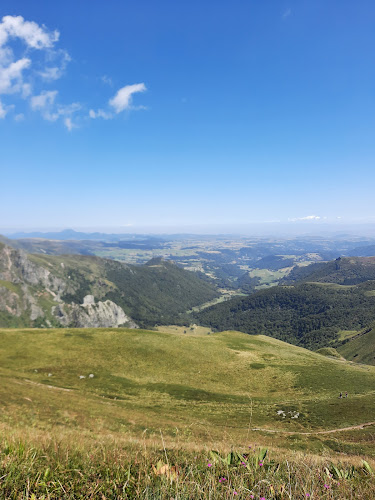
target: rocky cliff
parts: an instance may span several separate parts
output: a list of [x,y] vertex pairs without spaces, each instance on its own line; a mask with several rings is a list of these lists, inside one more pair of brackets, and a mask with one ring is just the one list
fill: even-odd
[[17,250],[0,243],[0,326],[35,326],[56,327],[60,326],[73,327],[112,327],[125,326],[129,328],[137,328],[136,324],[124,311],[121,307],[111,300],[102,301],[90,294],[83,297],[82,303],[70,303],[63,298],[76,293],[77,285],[64,270],[64,263],[60,264],[60,276],[47,267],[54,267],[48,262],[44,265],[39,264],[23,251]]

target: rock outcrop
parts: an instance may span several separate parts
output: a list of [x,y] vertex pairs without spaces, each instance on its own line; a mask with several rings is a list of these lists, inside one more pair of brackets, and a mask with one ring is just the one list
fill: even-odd
[[54,307],[52,312],[62,325],[66,326],[83,327],[112,327],[125,326],[129,328],[137,328],[137,325],[133,322],[131,318],[126,315],[122,308],[110,300],[95,302],[95,298],[91,295],[84,296],[84,301],[82,305],[72,304],[60,304]]
[[[32,260],[24,251],[15,249],[0,243],[0,326],[8,326],[14,322],[11,318],[18,318],[23,326],[41,326],[48,327],[52,326],[81,327],[114,327],[125,326],[129,328],[139,328],[136,324],[124,311],[121,307],[111,300],[102,301],[89,294],[84,297],[82,304],[70,303],[63,299],[64,295],[68,296],[76,291],[69,275],[63,276],[58,276],[44,265],[40,265]],[[63,262],[60,268],[64,274],[64,267]]]

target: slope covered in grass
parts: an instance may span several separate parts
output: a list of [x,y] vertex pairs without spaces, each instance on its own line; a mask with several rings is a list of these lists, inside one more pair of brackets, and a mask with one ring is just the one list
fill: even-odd
[[[326,357],[270,338],[231,332],[201,336],[119,329],[115,330],[92,329],[78,330],[0,330],[0,399],[3,403],[0,421],[20,427],[80,429],[84,432],[121,432],[123,436],[139,438],[146,432],[148,436],[159,436],[161,429],[165,437],[204,442],[230,435],[237,443],[254,428],[299,432],[342,428],[372,421],[375,411],[375,368],[359,366]],[[338,400],[339,391],[348,391],[351,396],[345,400]],[[352,443],[346,448],[355,452],[356,448]]]
[[340,346],[337,349],[341,355],[347,359],[358,363],[362,363],[371,365],[375,365],[375,327],[373,324],[371,327],[350,338]]

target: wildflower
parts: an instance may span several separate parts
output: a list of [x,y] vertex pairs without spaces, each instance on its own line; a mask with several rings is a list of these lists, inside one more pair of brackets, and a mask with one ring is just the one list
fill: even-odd
[[259,467],[262,467],[263,466],[263,462],[261,460],[259,463]]
[[329,485],[325,484],[324,483],[324,487],[327,489],[331,488],[330,487]]
[[210,463],[208,463],[207,466],[210,467],[213,465]]
[[246,463],[242,461],[241,464],[241,465],[246,466]]
[[233,493],[233,495],[237,495],[238,494],[237,491],[234,490]]
[[255,498],[254,495],[250,495],[250,498],[253,499]]
[[265,497],[261,497],[260,500],[266,500],[266,498]]

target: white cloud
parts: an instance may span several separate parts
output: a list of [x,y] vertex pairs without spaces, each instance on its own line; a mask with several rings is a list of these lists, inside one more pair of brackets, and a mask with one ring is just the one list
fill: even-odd
[[292,13],[292,10],[289,8],[283,13],[282,18],[284,19],[288,18]]
[[0,102],[0,119],[4,119],[7,113],[7,111],[4,107],[1,101]]
[[115,112],[118,113],[131,108],[132,96],[134,93],[143,92],[147,90],[144,83],[138,83],[140,84],[127,85],[120,89],[113,98],[109,100],[109,105],[114,108]]
[[[58,90],[49,90],[47,84],[60,79],[71,59],[67,51],[54,47],[60,35],[57,30],[51,31],[45,26],[32,21],[27,21],[21,16],[11,16],[7,15],[0,19],[0,96],[12,96],[7,98],[17,103],[17,109],[14,103],[6,102],[5,97],[0,104],[0,118],[4,118],[14,108],[13,119],[20,122],[26,116],[18,108],[16,97],[22,105],[22,100],[27,100],[32,110],[40,113],[45,120],[52,121],[61,120],[69,131],[76,128],[82,113],[76,113],[82,109],[81,103],[74,103],[67,105],[63,105],[58,102]],[[93,119],[100,118],[108,120],[125,110],[146,109],[142,106],[132,106],[133,95],[147,90],[144,83],[123,86],[109,101],[104,109],[89,109],[89,117]],[[109,76],[105,75],[100,78],[105,85],[113,86],[112,80]]]
[[27,58],[22,58],[15,62],[10,63],[8,67],[0,67],[0,94],[13,93],[20,91],[22,88],[23,83],[22,72],[31,65],[31,60]]
[[306,221],[321,220],[322,218],[322,217],[315,215],[310,215],[308,216],[296,218],[289,218],[288,220],[293,222],[298,221]]
[[66,117],[64,121],[65,126],[70,130],[75,127],[70,118],[72,115],[81,109],[81,103],[74,103],[67,105],[56,104],[56,98],[59,92],[55,90],[53,91],[43,91],[39,96],[33,96],[30,100],[31,108],[35,111],[40,111],[44,119],[48,121],[55,121],[62,117]]
[[75,123],[74,125],[71,118],[69,117],[68,117],[64,119],[64,124],[69,131],[70,131],[74,128],[76,128],[76,127]]
[[39,95],[37,96],[33,96],[30,101],[31,108],[34,110],[40,110],[46,108],[50,108],[54,103],[56,97],[58,93],[58,91],[54,90],[56,91],[44,91]]
[[43,70],[44,71],[39,72],[40,76],[45,79],[48,80],[54,80],[59,79],[61,75],[60,72],[60,68],[56,67],[48,67]]
[[48,51],[48,63],[52,66],[46,66],[44,70],[39,71],[39,75],[46,81],[53,81],[61,78],[68,64],[72,60],[68,53],[64,50],[59,50],[57,51]]
[[36,49],[51,48],[55,42],[59,40],[59,32],[56,30],[52,32],[48,32],[45,26],[40,27],[37,23],[23,20],[25,19],[21,16],[4,16],[0,25],[0,46],[2,46],[12,37],[21,39],[30,47]]
[[[25,21],[22,16],[4,16],[0,23],[0,94],[16,94],[23,99],[29,98],[32,94],[32,87],[31,82],[35,82],[35,76],[39,75],[45,80],[55,80],[61,76],[70,58],[69,54],[64,50],[55,50],[54,45],[59,38],[59,31],[50,31],[44,26],[39,26],[36,22]],[[54,121],[61,115],[60,111],[52,112],[53,104],[58,91],[44,91],[30,98],[30,105],[33,110],[43,110],[43,116],[47,119]],[[12,39],[21,40],[27,46],[22,48],[22,44],[12,44]],[[36,71],[34,67],[46,66],[43,70]],[[16,58],[13,48],[22,54]],[[35,49],[40,54],[35,60]]]
[[106,120],[109,119],[113,118],[113,114],[111,113],[105,112],[104,110],[100,109],[96,111],[90,109],[89,113],[89,117],[93,119],[100,118],[102,118]]

